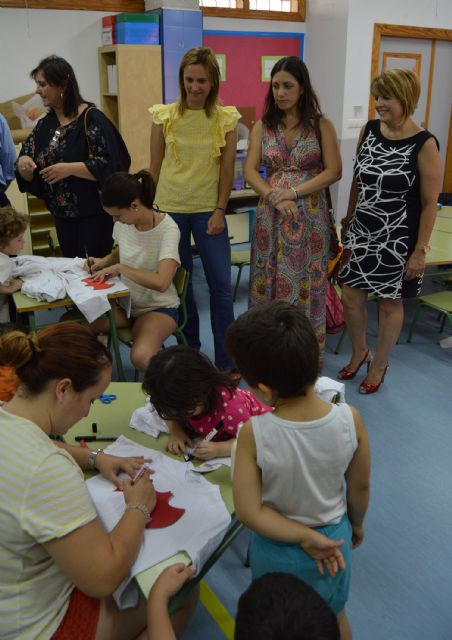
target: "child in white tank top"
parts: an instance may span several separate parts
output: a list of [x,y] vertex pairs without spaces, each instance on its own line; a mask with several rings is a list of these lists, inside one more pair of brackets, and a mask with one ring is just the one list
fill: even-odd
[[[281,301],[252,308],[241,316],[229,327],[226,338],[226,347],[254,394],[265,403],[274,407],[274,411],[261,416],[253,416],[241,429],[238,439],[233,481],[234,501],[237,517],[252,530],[250,561],[253,579],[270,572],[281,571],[295,574],[309,584],[326,600],[338,617],[342,640],[351,639],[351,632],[345,612],[349,589],[351,549],[360,545],[364,537],[363,524],[369,497],[370,456],[367,435],[358,411],[346,404],[334,405],[325,402],[313,391],[318,374],[319,353],[317,340],[309,321],[299,308]],[[323,563],[328,567],[328,572],[323,571]]]

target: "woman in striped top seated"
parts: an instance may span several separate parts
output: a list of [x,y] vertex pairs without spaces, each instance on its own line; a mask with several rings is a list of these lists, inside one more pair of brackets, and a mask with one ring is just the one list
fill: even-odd
[[[136,369],[145,370],[151,357],[160,350],[163,343],[177,327],[179,299],[172,281],[180,263],[178,250],[180,235],[178,227],[169,215],[161,213],[153,207],[155,188],[150,174],[145,170],[135,174],[121,172],[115,173],[106,180],[101,195],[103,207],[114,219],[113,237],[116,245],[111,253],[103,258],[89,258],[89,265],[96,278],[101,281],[109,277],[120,275],[123,282],[129,287],[131,294],[131,319],[128,318],[123,308],[118,305],[115,310],[117,328],[132,327],[133,337],[131,360]],[[100,318],[89,326],[97,333],[107,333],[110,327],[107,318]]]
[[[36,334],[29,335],[16,331],[0,336],[0,363],[15,368],[20,382],[15,396],[0,408],[0,440],[2,444],[0,523],[0,633],[2,640],[37,639],[131,640],[145,637],[145,603],[140,601],[136,608],[118,611],[111,595],[127,575],[140,547],[146,522],[155,505],[155,492],[148,474],[134,484],[128,479],[121,483],[126,505],[124,514],[110,534],[105,531],[97,515],[83,479],[82,469],[97,469],[107,476],[124,471],[132,478],[143,462],[143,458],[120,458],[78,447],[59,448],[48,436],[62,436],[77,422],[88,414],[91,405],[106,389],[111,377],[111,355],[87,328],[73,322],[48,327]],[[185,623],[185,609],[175,626]]]

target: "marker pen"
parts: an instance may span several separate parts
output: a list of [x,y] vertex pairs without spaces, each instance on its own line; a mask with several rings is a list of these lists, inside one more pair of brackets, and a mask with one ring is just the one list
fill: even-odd
[[148,464],[143,464],[141,468],[138,471],[135,476],[132,480],[132,485],[134,484],[144,476],[146,472],[149,472],[149,467],[146,465]]
[[[199,444],[202,444],[210,442],[224,426],[224,421],[220,420],[216,425],[205,437]],[[184,460],[187,462],[191,460],[195,457],[193,454],[187,454],[189,455],[184,455]],[[193,448],[196,449],[196,446]]]
[[82,436],[75,436],[75,441],[79,442],[83,440],[83,441],[88,442],[94,442],[98,441],[107,442],[112,442],[117,440],[117,436],[110,436],[88,435],[84,435]]

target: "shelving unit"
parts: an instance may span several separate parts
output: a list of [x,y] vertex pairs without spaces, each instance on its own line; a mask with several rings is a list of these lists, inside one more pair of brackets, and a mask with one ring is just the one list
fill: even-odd
[[[151,121],[148,109],[153,105],[162,102],[162,76],[161,49],[160,45],[109,45],[98,48],[101,103],[101,108],[104,113],[118,128],[127,146],[132,159],[131,171],[135,172],[149,167],[150,155],[150,139]],[[111,90],[112,73],[109,80],[109,67],[115,67],[114,84],[117,88],[117,92]]]

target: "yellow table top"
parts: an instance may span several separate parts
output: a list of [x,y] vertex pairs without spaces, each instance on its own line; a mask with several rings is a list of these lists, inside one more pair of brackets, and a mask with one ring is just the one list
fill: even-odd
[[[88,417],[83,419],[71,428],[65,437],[66,442],[75,444],[74,436],[87,435],[92,435],[92,423],[97,423],[97,436],[108,436],[123,435],[142,445],[155,450],[166,452],[167,435],[161,434],[157,439],[130,428],[129,423],[130,416],[135,409],[145,405],[145,395],[141,388],[141,383],[121,382],[112,382],[104,393],[114,394],[118,397],[110,404],[104,404],[99,401],[95,401]],[[177,562],[183,562],[188,565],[191,561],[187,554],[182,552],[165,561],[160,563],[136,576],[137,583],[142,591],[146,596],[158,576],[164,568]],[[203,475],[207,480],[219,485],[221,494],[227,509],[232,515],[233,509],[232,488],[230,476],[230,468],[223,466],[216,470]],[[107,447],[108,442],[96,441],[87,444],[94,449]],[[180,461],[180,457],[166,454]]]
[[426,257],[426,265],[431,266],[452,263],[452,217],[450,223],[450,230],[445,230],[444,219],[437,220],[430,239],[430,244],[431,250]]

